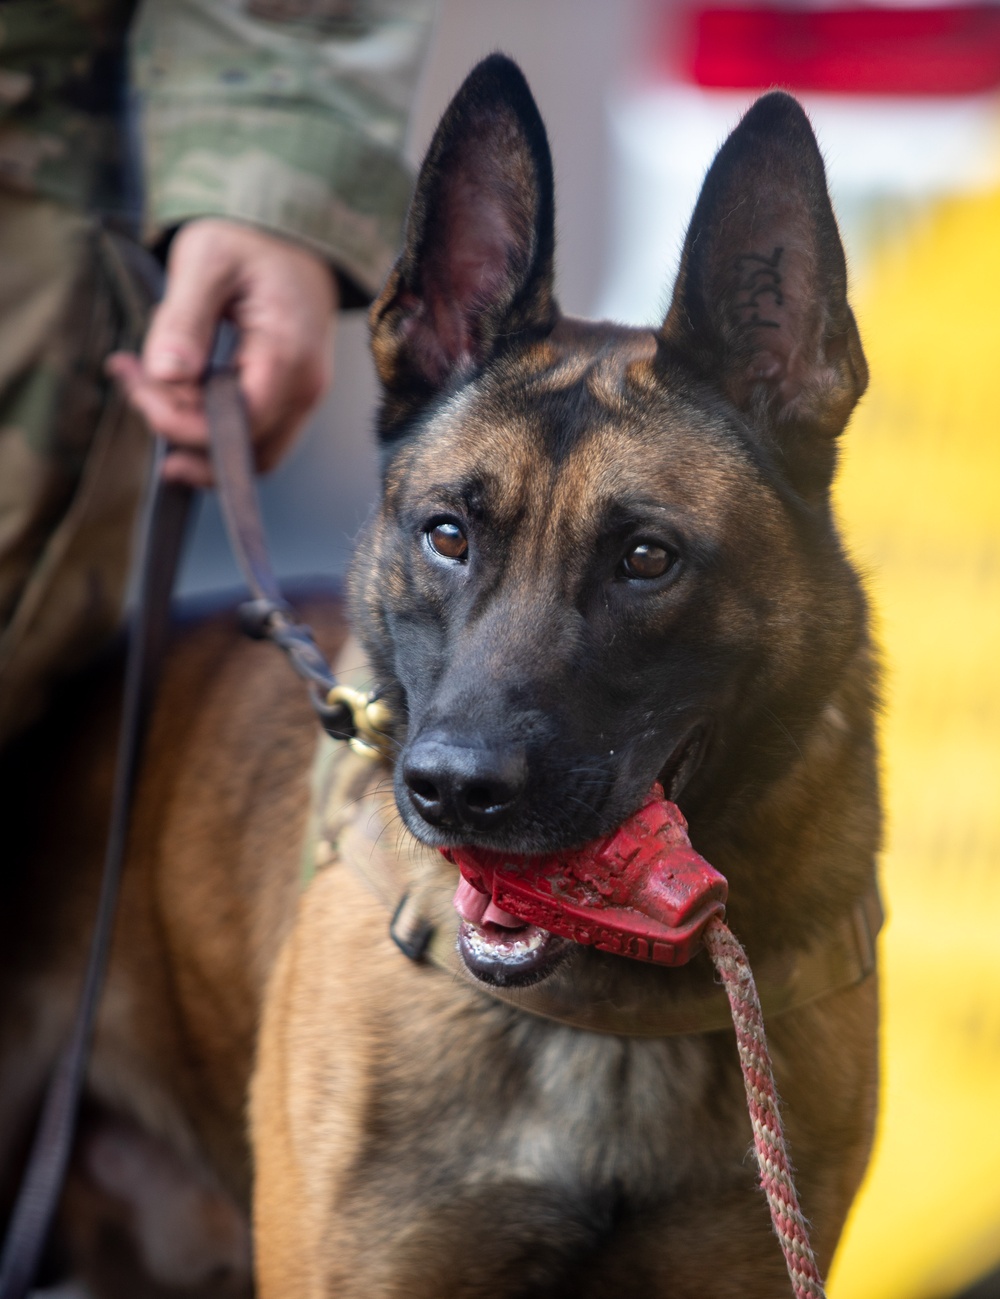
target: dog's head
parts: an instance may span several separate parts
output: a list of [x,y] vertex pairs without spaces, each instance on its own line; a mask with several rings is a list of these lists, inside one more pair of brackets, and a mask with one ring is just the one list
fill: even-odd
[[838,436],[866,383],[866,366],[846,294],[845,264],[814,136],[799,104],[779,92],[758,100],[720,150],[696,206],[669,312],[655,333],[562,318],[553,292],[553,172],[543,123],[522,74],[508,59],[494,55],[472,72],[442,119],[420,174],[402,253],[371,313],[373,348],[385,396],[378,426],[383,450],[383,497],[356,555],[352,578],[356,624],[398,720],[397,803],[408,828],[428,845],[477,844],[525,854],[578,845],[615,827],[642,802],[656,778],[688,813],[720,812],[781,772],[862,633],[863,605],[830,519],[829,493]]

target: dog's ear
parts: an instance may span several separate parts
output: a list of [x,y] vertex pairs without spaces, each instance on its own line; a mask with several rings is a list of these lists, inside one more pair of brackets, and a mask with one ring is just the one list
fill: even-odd
[[776,91],[757,100],[724,144],[708,173],[687,236],[674,297],[660,336],[666,349],[678,348],[704,377],[721,382],[726,395],[772,443],[794,485],[810,498],[820,497],[828,490],[836,460],[836,439],[867,384],[867,368],[854,318],[847,301],[845,259],[826,185],[823,162],[807,116],[793,97]]
[[387,396],[382,432],[389,435],[395,422],[437,392],[486,364],[498,347],[527,332],[545,332],[554,324],[553,271],[554,231],[552,165],[544,126],[522,72],[509,58],[496,54],[482,61],[468,76],[441,120],[422,167],[407,220],[403,250],[369,315],[375,363]]

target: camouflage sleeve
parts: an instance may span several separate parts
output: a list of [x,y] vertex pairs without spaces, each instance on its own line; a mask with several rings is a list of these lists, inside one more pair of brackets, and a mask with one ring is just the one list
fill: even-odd
[[436,0],[142,0],[131,33],[131,78],[138,105],[146,192],[146,237],[152,239],[182,221],[203,214],[242,219],[290,236],[320,251],[368,296],[377,291],[395,253],[411,184],[401,153],[408,112],[431,27]]

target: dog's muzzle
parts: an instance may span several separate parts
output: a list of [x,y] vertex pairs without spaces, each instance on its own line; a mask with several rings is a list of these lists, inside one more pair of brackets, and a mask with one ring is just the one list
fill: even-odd
[[655,785],[646,804],[610,835],[572,852],[522,856],[468,847],[440,849],[446,858],[457,866],[466,882],[481,893],[488,894],[498,911],[550,933],[618,955],[669,966],[683,965],[699,951],[705,928],[714,915],[722,916],[728,891],[727,880],[691,847],[685,818],[678,807],[665,799],[661,786]]

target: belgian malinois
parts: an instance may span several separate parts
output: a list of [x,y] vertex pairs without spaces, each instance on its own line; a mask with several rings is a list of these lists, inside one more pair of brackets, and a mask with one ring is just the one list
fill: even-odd
[[[291,674],[217,618],[183,634],[164,682],[137,810],[131,861],[64,1230],[77,1266],[103,1294],[240,1294],[250,1284],[244,1214],[252,1208],[254,1280],[261,1297],[784,1296],[789,1285],[756,1178],[733,1032],[724,1020],[659,1031],[664,1012],[718,995],[706,958],[667,970],[565,941],[517,920],[465,885],[438,850],[470,845],[520,855],[576,848],[616,829],[659,784],[687,817],[694,846],[730,880],[728,919],[759,972],[790,970],[847,925],[873,887],[879,824],[874,728],[875,672],[863,592],[839,542],[829,500],[838,437],[868,380],[819,151],[804,112],[784,93],[760,98],[719,151],[694,212],[670,309],[655,331],[568,320],[553,291],[553,178],[544,126],[519,69],[498,55],[476,67],[443,117],[420,175],[400,257],[370,317],[381,385],[382,498],[353,561],[350,606],[371,679],[392,714],[392,768],[362,759],[320,807],[309,788],[316,730]],[[62,1029],[90,880],[84,862],[99,855],[105,763],[90,732],[68,754],[60,812],[47,816],[5,944],[4,1130],[11,1161]],[[797,997],[767,1025],[801,1194],[822,1268],[827,1267],[868,1157],[875,1113],[877,987],[875,974]],[[332,651],[345,637],[337,609],[312,608]],[[425,958],[430,931],[446,936],[451,976]],[[302,873],[304,826],[318,805],[321,828]]]

